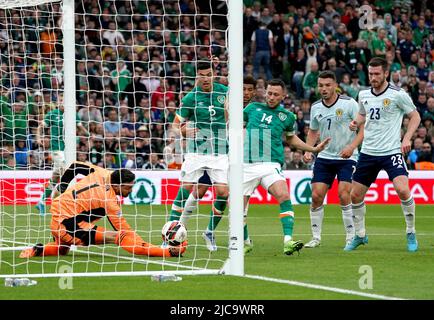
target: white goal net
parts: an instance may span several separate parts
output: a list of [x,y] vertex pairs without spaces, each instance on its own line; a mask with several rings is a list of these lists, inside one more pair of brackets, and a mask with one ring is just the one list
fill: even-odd
[[[80,204],[65,202],[55,207],[61,175],[76,161],[86,163],[97,173],[102,168],[113,172],[124,167],[135,174],[135,183],[128,196],[118,196],[121,210],[117,218],[123,218],[142,241],[163,248],[161,230],[166,221],[180,219],[172,213],[185,205],[185,195],[179,199],[180,170],[186,151],[186,142],[173,122],[184,98],[197,84],[197,68],[199,61],[213,61],[213,83],[227,87],[229,79],[229,53],[228,2],[224,0],[196,1],[175,0],[77,1],[16,1],[2,0],[0,7],[0,277],[13,276],[46,277],[57,276],[60,269],[76,276],[142,274],[149,275],[168,271],[183,274],[241,273],[233,270],[242,268],[241,227],[229,227],[229,205],[224,211],[223,218],[215,231],[217,251],[210,251],[202,235],[212,221],[216,198],[215,186],[211,186],[195,207],[187,224],[188,246],[184,255],[153,257],[125,250],[120,239],[107,232],[121,232],[108,204],[102,204],[105,210],[99,215],[91,211],[98,193],[82,189],[64,192],[61,197],[70,192],[77,200],[81,192],[89,197]],[[48,254],[48,248],[42,256],[20,257],[24,250],[39,244],[50,244],[59,244],[57,254]],[[69,188],[91,178],[82,171],[75,170]],[[59,240],[71,238],[66,255]],[[107,236],[95,234],[88,230],[106,230]],[[241,7],[236,19],[242,18]],[[242,206],[237,207],[242,218]],[[239,258],[232,258],[235,251]]]

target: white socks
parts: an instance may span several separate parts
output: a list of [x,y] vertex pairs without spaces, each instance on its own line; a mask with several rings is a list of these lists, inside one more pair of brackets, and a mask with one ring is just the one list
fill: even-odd
[[284,238],[284,243],[285,243],[292,240],[292,236],[288,235],[285,235]]
[[364,202],[363,201],[360,203],[356,204],[352,204],[352,211],[355,230],[355,234],[360,237],[364,237],[366,234],[365,225],[365,221],[366,207]]
[[193,212],[197,207],[197,203],[198,201],[193,195],[191,192],[185,204],[184,209],[181,216],[180,221],[185,225],[187,225],[188,221],[190,218]]
[[406,200],[402,201],[401,199],[401,205],[405,219],[406,223],[406,233],[415,233],[415,204],[414,200],[412,196],[410,196],[410,198]]
[[322,220],[323,222],[324,212],[324,208],[325,207],[321,206],[320,207],[313,209],[311,206],[310,210],[311,226],[313,238],[320,240],[321,240]]
[[341,206],[343,221],[346,233],[346,241],[350,240],[354,237],[355,233],[355,231],[352,213],[352,206],[353,205],[349,204],[345,206]]

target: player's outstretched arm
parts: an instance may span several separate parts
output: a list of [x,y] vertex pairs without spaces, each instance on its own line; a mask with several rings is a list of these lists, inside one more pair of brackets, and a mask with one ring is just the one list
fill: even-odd
[[107,202],[107,217],[114,230],[117,231],[116,237],[113,242],[118,245],[130,253],[138,255],[143,255],[153,257],[172,257],[179,256],[185,252],[187,246],[187,242],[175,247],[170,246],[163,248],[144,241],[130,226],[124,217],[116,200]]
[[[306,144],[310,146],[314,146],[315,145],[319,138],[319,132],[320,131],[316,130],[309,129],[306,140]],[[304,154],[303,158],[304,162],[308,163],[312,161],[312,152],[306,151]]]
[[340,153],[340,156],[345,159],[350,158],[352,155],[355,149],[362,143],[364,136],[364,127],[363,125],[359,127],[359,130],[356,136],[352,142],[352,143],[344,147]]
[[163,247],[154,245],[150,243],[144,241],[136,232],[132,231],[121,231],[116,238],[115,243],[130,253],[137,255],[143,255],[151,257],[177,257],[182,255],[185,251],[187,247],[187,241],[183,242],[180,246],[173,246]]
[[327,138],[316,146],[316,147],[311,146],[303,142],[298,136],[294,135],[287,137],[287,141],[289,145],[297,149],[314,153],[316,153],[320,152],[326,148],[331,139]]
[[401,146],[401,151],[403,154],[407,154],[411,149],[411,139],[413,135],[417,129],[420,123],[421,119],[419,114],[417,110],[415,110],[406,115],[408,116],[410,120],[407,129],[407,131],[403,138]]

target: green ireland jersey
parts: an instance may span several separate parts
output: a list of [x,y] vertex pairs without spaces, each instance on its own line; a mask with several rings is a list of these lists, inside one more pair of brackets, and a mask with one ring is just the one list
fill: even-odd
[[227,154],[228,148],[226,129],[225,111],[225,104],[228,88],[224,85],[218,83],[214,83],[212,92],[203,92],[200,87],[195,87],[182,99],[180,108],[177,111],[177,116],[181,122],[188,121],[188,125],[197,129],[196,138],[187,138],[187,153],[208,154],[218,155],[219,154]]
[[295,134],[296,120],[296,116],[291,112],[280,106],[273,109],[268,107],[266,103],[251,102],[244,110],[244,120],[246,128],[246,133],[244,145],[244,162],[248,163],[269,162],[278,163],[282,165],[284,161],[284,148],[282,138],[283,134],[290,136]]
[[44,125],[50,129],[50,147],[51,151],[63,151],[65,147],[64,140],[64,133],[63,131],[64,125],[63,121],[64,115],[59,109],[49,111],[44,118]]

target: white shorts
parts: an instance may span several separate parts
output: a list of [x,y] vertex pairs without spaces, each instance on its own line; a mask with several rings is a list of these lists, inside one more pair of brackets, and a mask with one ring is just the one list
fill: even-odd
[[200,178],[201,178],[205,171],[207,172],[213,184],[228,184],[228,168],[229,166],[228,155],[213,155],[191,154],[186,154],[184,161],[181,167],[181,176],[180,181],[184,182],[197,183]]
[[59,175],[63,174],[64,168],[65,170],[66,162],[64,152],[65,151],[53,151],[52,153],[53,169],[53,173],[58,173]]
[[286,181],[281,171],[281,165],[278,163],[254,163],[250,164],[246,163],[244,165],[243,192],[244,196],[250,196],[255,190],[260,183],[266,191],[271,185],[278,181]]

